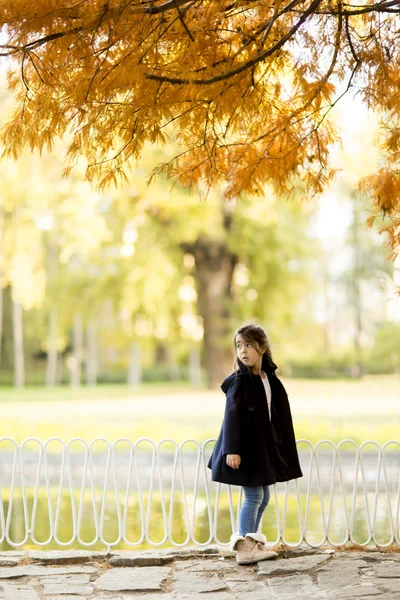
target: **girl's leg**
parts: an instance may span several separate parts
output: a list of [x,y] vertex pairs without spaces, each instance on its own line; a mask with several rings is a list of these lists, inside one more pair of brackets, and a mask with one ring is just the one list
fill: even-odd
[[259,507],[255,523],[255,527],[254,532],[258,531],[262,516],[270,500],[270,491],[268,486],[263,486],[263,499]]
[[257,531],[255,527],[259,511],[264,499],[264,491],[263,486],[243,486],[245,496],[245,500],[241,508],[239,519],[240,524],[239,529],[240,535],[244,536],[248,533],[253,533]]

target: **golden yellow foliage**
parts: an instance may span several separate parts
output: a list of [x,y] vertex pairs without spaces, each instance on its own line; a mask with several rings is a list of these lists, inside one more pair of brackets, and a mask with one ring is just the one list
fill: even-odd
[[87,161],[87,178],[103,186],[127,176],[128,162],[140,158],[145,142],[164,143],[173,138],[183,149],[170,163],[159,166],[158,171],[166,172],[186,186],[197,185],[208,187],[224,184],[225,198],[235,198],[243,192],[259,194],[267,183],[278,193],[290,196],[295,182],[301,180],[311,194],[321,192],[334,175],[329,152],[338,137],[329,112],[340,99],[340,89],[356,89],[366,104],[382,115],[382,145],[388,161],[376,175],[362,182],[363,189],[374,195],[376,216],[384,210],[393,225],[389,235],[394,254],[399,246],[399,176],[396,169],[399,147],[399,122],[400,47],[398,43],[398,4],[390,0],[347,3],[336,0],[141,0],[87,0],[2,0],[0,23],[5,41],[0,47],[0,54],[10,61],[9,85],[17,95],[17,108],[1,134],[8,153],[18,157],[23,147],[51,148],[55,137],[68,133],[74,137],[69,147],[67,171],[83,155]]

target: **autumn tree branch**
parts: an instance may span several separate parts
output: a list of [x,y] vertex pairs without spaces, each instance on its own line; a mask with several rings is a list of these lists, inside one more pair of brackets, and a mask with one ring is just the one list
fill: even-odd
[[18,156],[23,148],[50,148],[54,137],[70,133],[73,140],[66,156],[71,166],[83,155],[88,166],[87,177],[102,187],[125,175],[124,168],[140,157],[145,144],[177,143],[174,158],[154,171],[170,175],[182,185],[206,188],[222,184],[224,198],[236,198],[243,193],[259,193],[269,183],[279,195],[291,190],[291,180],[300,173],[311,193],[319,193],[332,175],[328,152],[338,137],[330,111],[350,88],[357,87],[360,99],[383,116],[384,143],[388,166],[367,183],[371,191],[390,212],[400,209],[400,174],[396,171],[400,149],[400,47],[398,43],[400,0],[345,2],[341,0],[117,0],[101,3],[78,0],[56,4],[40,0],[2,0],[0,25],[7,38],[0,46],[0,56],[11,58],[9,84],[16,96],[16,111],[3,128],[0,138],[6,153]]
[[314,0],[309,7],[302,15],[295,25],[275,44],[272,47],[253,58],[237,68],[217,76],[207,79],[174,78],[150,74],[145,74],[145,77],[150,80],[154,80],[167,83],[178,84],[210,85],[230,78],[243,72],[246,71],[275,53],[291,38],[314,11],[321,1],[322,0]]

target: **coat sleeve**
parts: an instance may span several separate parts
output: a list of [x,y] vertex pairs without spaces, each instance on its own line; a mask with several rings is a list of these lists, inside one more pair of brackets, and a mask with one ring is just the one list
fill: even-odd
[[243,434],[244,424],[243,419],[244,397],[245,388],[243,378],[237,377],[231,384],[227,390],[225,412],[223,422],[223,435],[222,454],[241,454],[244,445]]

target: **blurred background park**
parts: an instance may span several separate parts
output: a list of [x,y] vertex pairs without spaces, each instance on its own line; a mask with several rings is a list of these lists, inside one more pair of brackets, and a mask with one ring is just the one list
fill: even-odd
[[[294,201],[281,200],[266,188],[264,196],[225,203],[217,188],[206,197],[191,194],[161,176],[148,186],[148,172],[176,148],[148,146],[125,184],[97,193],[85,180],[79,163],[72,173],[62,178],[64,145],[57,141],[52,153],[32,154],[26,150],[18,160],[1,162],[0,245],[0,437],[12,437],[18,444],[27,438],[108,439],[171,438],[179,443],[188,438],[201,442],[217,437],[224,409],[224,396],[218,386],[232,367],[232,338],[234,330],[246,320],[257,320],[269,334],[273,358],[289,395],[297,439],[339,441],[349,438],[357,443],[372,439],[380,444],[398,438],[400,383],[400,264],[389,260],[384,235],[378,235],[379,220],[371,230],[365,226],[371,200],[357,192],[357,180],[374,168],[379,156],[369,142],[376,126],[373,116],[349,98],[334,110],[343,132],[343,147],[333,153],[339,173],[332,187],[319,199],[304,201],[301,186]],[[208,539],[204,499],[198,506],[198,537]],[[230,526],[228,501],[224,493],[221,530],[226,536]],[[2,444],[4,473],[10,474],[12,445]],[[67,540],[71,533],[68,501],[60,520]],[[3,117],[7,117],[12,101],[3,84],[1,102]],[[178,540],[182,538],[183,504],[173,518]],[[293,497],[288,527],[295,537],[298,528]],[[128,519],[133,537],[138,523],[133,512]],[[24,538],[18,518],[13,529],[16,539]],[[45,517],[39,522],[43,541],[48,536]],[[115,533],[115,504],[107,526]],[[268,515],[269,536],[273,536],[273,512]],[[89,507],[85,525],[90,538],[91,524]],[[152,519],[153,533],[158,536],[160,524]],[[45,495],[41,497],[43,515],[47,514]],[[382,515],[382,528],[387,526],[387,513]],[[99,462],[106,447],[99,445]],[[160,516],[161,504],[152,507]],[[318,508],[318,495],[311,502]],[[25,447],[35,450],[34,441]]]
[[[298,436],[316,439],[321,436],[372,437],[382,443],[395,433],[398,422],[397,401],[400,388],[400,308],[398,292],[400,264],[389,260],[384,234],[377,235],[383,219],[368,230],[369,200],[358,193],[356,182],[374,168],[379,157],[377,149],[368,143],[377,127],[373,116],[349,97],[336,110],[335,117],[343,132],[343,146],[332,155],[339,172],[334,185],[321,197],[312,201],[304,200],[300,186],[296,200],[282,200],[266,190],[264,197],[224,202],[216,189],[204,199],[161,177],[148,186],[148,173],[175,148],[148,146],[125,184],[99,193],[88,185],[78,164],[72,174],[62,177],[64,143],[56,144],[52,153],[34,154],[27,151],[16,161],[1,162],[2,198],[0,209],[0,394],[7,417],[0,420],[0,435],[11,435],[20,441],[29,435],[137,436],[142,435],[206,438],[216,434],[223,409],[223,395],[218,385],[232,369],[232,333],[242,322],[255,318],[269,334],[273,356],[292,402]],[[12,99],[3,82],[1,103],[4,120],[11,109]],[[319,429],[309,420],[321,418]]]

